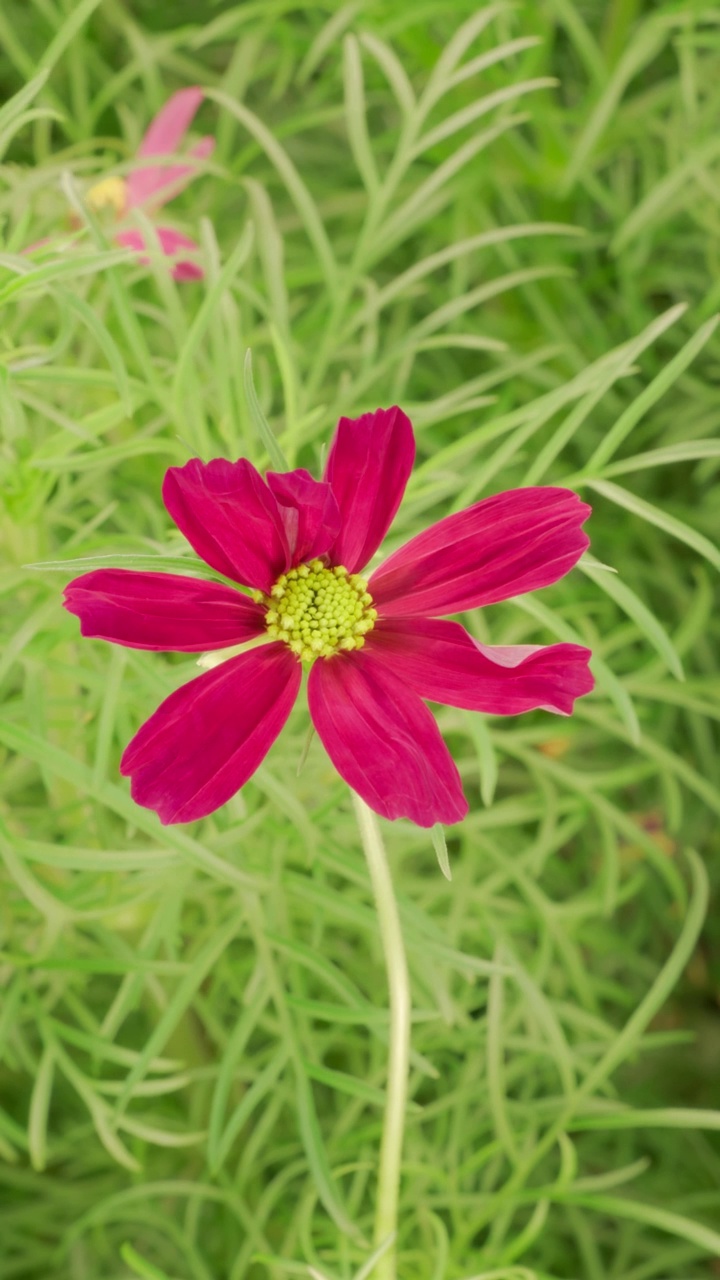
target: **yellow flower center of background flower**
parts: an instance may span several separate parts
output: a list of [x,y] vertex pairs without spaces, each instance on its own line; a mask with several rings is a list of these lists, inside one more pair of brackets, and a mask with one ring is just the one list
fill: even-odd
[[368,632],[372,630],[377,616],[365,579],[341,567],[327,568],[319,558],[282,574],[272,588],[269,597],[258,592],[256,598],[267,607],[265,622],[270,638],[284,641],[302,661],[311,662],[319,657],[328,658],[339,652],[360,649]]
[[111,176],[102,180],[88,191],[85,198],[88,206],[94,213],[106,208],[112,209],[118,217],[124,213],[126,206],[126,181],[118,176]]

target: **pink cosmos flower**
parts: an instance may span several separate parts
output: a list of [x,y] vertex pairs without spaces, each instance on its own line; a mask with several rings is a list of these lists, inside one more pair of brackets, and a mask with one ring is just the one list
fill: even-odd
[[[137,161],[126,180],[114,174],[101,180],[86,193],[86,202],[96,213],[108,209],[119,222],[134,208],[153,211],[176,196],[194,176],[196,165],[187,163],[165,164],[151,163],[156,159],[176,154],[204,97],[202,88],[191,87],[176,92],[169,100],[150,124],[137,152]],[[179,256],[184,250],[199,253],[199,246],[190,238],[170,227],[158,225],[155,231],[163,254],[174,259],[172,274],[176,280],[202,279],[204,273],[197,263]],[[135,250],[142,264],[150,261],[145,251],[148,247],[142,232],[134,227],[115,231],[113,238],[119,245]],[[206,135],[190,148],[188,155],[197,161],[209,157],[215,146],[215,139]],[[28,251],[50,242],[46,239],[34,243]]]
[[285,724],[299,690],[304,666],[309,668],[308,697],[312,722],[338,772],[374,811],[387,818],[407,817],[422,826],[460,821],[468,810],[459,775],[426,701],[498,715],[512,715],[539,708],[569,715],[575,699],[593,689],[588,649],[568,642],[546,646],[483,646],[458,623],[442,617],[516,596],[558,581],[573,567],[589,543],[581,528],[591,509],[573,492],[557,487],[528,487],[497,494],[443,519],[393,553],[366,580],[359,575],[378,549],[399,507],[415,457],[414,435],[408,416],[397,407],[339,421],[321,482],[304,470],[260,475],[248,460],[193,460],[167,471],[162,492],[167,510],[198,555],[219,574],[252,590],[249,595],[225,583],[169,574],[103,569],[79,577],[67,586],[65,606],[81,619],[81,634],[140,649],[197,652],[256,642],[173,692],[136,734],[122,756],[121,773],[131,777],[134,800],[156,811],[164,824],[204,818],[227,801],[254,773]]

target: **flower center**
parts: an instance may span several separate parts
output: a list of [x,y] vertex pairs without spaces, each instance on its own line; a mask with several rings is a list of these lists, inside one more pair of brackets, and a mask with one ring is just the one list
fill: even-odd
[[124,213],[126,206],[126,181],[118,176],[109,176],[92,187],[86,194],[86,203],[94,213],[107,208],[111,209],[119,218]]
[[267,606],[265,622],[269,637],[284,641],[303,662],[311,662],[319,657],[328,658],[340,651],[350,651],[362,648],[366,634],[373,628],[377,615],[365,580],[341,566],[327,568],[319,558],[280,575],[267,597],[258,593],[259,601]]

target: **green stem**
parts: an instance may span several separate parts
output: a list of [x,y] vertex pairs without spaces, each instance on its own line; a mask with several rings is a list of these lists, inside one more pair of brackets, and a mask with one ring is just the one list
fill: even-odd
[[[387,859],[376,816],[354,792],[353,798],[362,842],[368,866],[376,905],[389,989],[390,1028],[387,1093],[380,1157],[373,1243],[378,1247],[396,1234],[399,1190],[409,1067],[411,1011],[409,976],[398,909]],[[396,1251],[393,1243],[378,1259],[373,1273],[377,1280],[396,1280]]]

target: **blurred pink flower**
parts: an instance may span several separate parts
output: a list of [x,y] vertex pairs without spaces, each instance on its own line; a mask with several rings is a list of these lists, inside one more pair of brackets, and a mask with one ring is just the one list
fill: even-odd
[[593,689],[589,650],[576,644],[484,646],[447,616],[548,586],[569,573],[589,543],[581,527],[591,511],[573,492],[559,487],[528,487],[494,495],[439,521],[390,555],[366,580],[358,575],[379,547],[401,502],[416,454],[412,427],[407,416],[397,407],[339,421],[321,482],[303,470],[261,476],[248,460],[194,460],[166,472],[162,494],[168,511],[197,554],[220,575],[252,589],[249,596],[224,583],[177,575],[102,569],[82,575],[66,587],[66,608],[81,619],[81,634],[140,649],[191,652],[229,648],[253,639],[266,642],[229,658],[172,693],[141,728],[124,752],[120,772],[131,777],[134,800],[156,811],[164,824],[205,817],[226,802],[256,770],[286,721],[297,696],[304,664],[307,668],[310,718],[338,772],[372,809],[388,818],[408,817],[421,826],[460,821],[468,811],[459,774],[425,700],[496,715],[513,715],[538,708],[570,715],[575,699]]
[[[106,177],[89,189],[85,197],[87,205],[96,213],[108,209],[119,223],[132,209],[141,209],[152,214],[162,205],[175,197],[195,175],[196,165],[192,163],[152,163],[177,153],[203,99],[203,89],[191,87],[176,92],[152,121],[138,149],[136,161],[126,179],[116,175]],[[203,270],[194,260],[178,257],[184,249],[199,254],[199,247],[192,239],[169,227],[157,224],[156,235],[163,254],[174,259],[172,274],[176,280],[201,279]],[[136,252],[141,262],[148,262],[147,250],[152,247],[147,245],[143,233],[137,228],[121,228],[112,234],[115,242]],[[187,156],[196,162],[209,157],[215,146],[215,139],[206,135],[190,148]],[[27,252],[50,242],[46,238],[31,245]]]
[[[203,91],[198,87],[189,87],[174,94],[151,123],[138,149],[138,161],[171,155],[178,151],[203,98]],[[153,210],[175,197],[194,176],[195,166],[191,164],[150,164],[137,163],[124,184],[123,207],[117,212],[120,217],[133,208],[149,208]],[[199,247],[193,240],[170,228],[158,224],[157,235],[163,254],[176,258],[182,249],[199,252]],[[203,272],[198,264],[190,260],[178,258],[172,269],[173,278],[185,280],[202,278]],[[115,238],[118,243],[139,252],[146,248],[142,233],[135,228],[116,232]],[[215,146],[215,139],[206,135],[190,149],[189,154],[195,161],[209,157]],[[92,204],[102,187],[102,183],[88,193],[88,202]],[[148,261],[142,254],[139,260]]]

